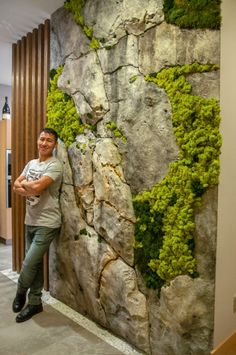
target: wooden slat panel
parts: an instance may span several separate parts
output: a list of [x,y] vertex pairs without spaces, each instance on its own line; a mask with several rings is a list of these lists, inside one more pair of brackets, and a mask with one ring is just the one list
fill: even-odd
[[38,31],[38,41],[37,62],[37,87],[38,91],[37,100],[37,109],[36,114],[37,120],[36,118],[37,125],[37,129],[38,133],[43,128],[42,125],[43,117],[42,119],[43,113],[43,96],[42,92],[43,88],[42,82],[43,84],[43,59],[44,61],[43,52],[43,42],[44,38],[43,25],[40,25]]
[[[29,33],[12,47],[13,51],[12,62],[13,67],[12,76],[12,181],[14,182],[21,172],[26,163],[37,156],[37,138],[41,130],[45,125],[46,121],[46,100],[48,84],[49,58],[50,25],[50,21],[46,20],[44,25],[40,25],[38,29],[34,29],[32,33]],[[13,270],[20,271],[24,255],[24,224],[25,204],[23,198],[13,193],[12,200],[13,248]],[[48,288],[47,268],[45,270],[46,279],[44,287]],[[45,260],[45,268],[48,264]]]
[[[14,134],[15,138],[12,142],[12,148],[15,153],[12,157],[12,165],[16,168],[12,170],[15,171],[15,176],[13,176],[13,182],[18,175],[19,175],[20,169],[18,156],[20,151],[20,138],[19,140],[20,134],[19,126],[20,112],[19,108],[20,106],[20,60],[21,60],[20,53],[20,42],[18,40],[16,48],[16,63],[15,61],[16,69],[16,89],[15,94],[16,92],[15,101],[15,116],[13,120],[12,131],[16,133]],[[21,199],[19,195],[15,195],[15,204],[13,204],[12,209],[13,211],[16,210],[15,214],[15,222],[13,219],[13,228],[15,225],[15,233],[13,243],[15,239],[16,247],[16,269],[18,273],[20,269],[19,259],[20,261],[20,242],[22,237],[21,232],[22,227],[21,224]]]
[[[45,127],[46,123],[46,102],[48,85],[49,77],[50,54],[50,21],[46,19],[45,24],[43,30],[44,31],[43,36],[44,36],[43,45],[43,51],[44,55],[42,78],[43,79],[42,84],[42,103],[43,101],[42,110],[42,127]],[[48,257],[49,259],[48,253],[47,253],[44,258],[44,287],[47,291],[49,288],[49,262]]]
[[37,156],[37,146],[36,148],[37,136],[38,132],[37,131],[37,118],[36,114],[37,110],[37,97],[38,93],[37,82],[37,58],[38,42],[37,33],[37,29],[33,30],[32,39],[32,53],[34,53],[33,57],[32,58],[32,78],[31,76],[32,84],[32,108],[31,117],[29,118],[31,122],[32,132],[32,137],[30,149],[31,155],[29,153],[30,159],[32,159]]
[[26,110],[25,117],[27,118],[25,121],[25,160],[27,160],[27,157],[30,156],[30,152],[32,148],[31,146],[32,144],[32,133],[34,129],[32,127],[32,123],[31,119],[33,111],[32,100],[32,67],[32,33],[28,33],[27,35],[26,42],[26,94],[25,98],[26,104],[25,102]]
[[[25,104],[26,90],[25,92],[26,86],[26,39],[24,36],[20,42],[20,66],[19,70],[20,70],[19,74],[20,80],[20,92],[19,109],[18,107],[19,113],[19,120],[18,122],[19,126],[20,144],[18,156],[19,164],[19,174],[21,173],[26,161],[25,156],[26,158],[25,151],[25,122],[27,119],[25,115]],[[24,228],[22,222],[20,228],[21,232],[19,257],[20,261],[20,265],[24,259],[25,251]],[[20,197],[20,201],[21,221],[23,220],[24,214],[24,199]]]
[[43,120],[43,127],[45,127],[46,123],[46,102],[47,94],[49,79],[50,56],[50,21],[48,20],[45,21],[44,30],[44,50],[43,48],[44,55],[44,59],[43,76],[42,74],[43,80],[43,102],[44,100],[43,109],[43,116],[42,114]]
[[[16,68],[17,58],[16,59],[17,52],[17,48],[16,44],[13,44],[12,49],[12,66],[15,70],[12,70],[12,112],[13,124],[15,124],[16,120],[15,121],[16,113],[16,102],[17,74]],[[17,269],[16,261],[17,257],[17,248],[16,227],[16,223],[13,223],[12,228],[12,266],[13,270]],[[14,164],[12,164],[12,183],[15,179],[16,175],[16,166],[14,157],[16,156],[15,144],[16,136],[16,129],[15,129],[11,131],[12,137],[12,157],[14,161]],[[16,195],[12,193],[12,204],[15,208],[12,208],[12,221],[16,222],[17,218],[16,207],[15,209],[16,203]]]

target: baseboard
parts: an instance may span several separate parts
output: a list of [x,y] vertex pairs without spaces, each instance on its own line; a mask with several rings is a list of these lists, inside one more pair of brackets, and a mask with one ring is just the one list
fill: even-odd
[[12,245],[12,239],[6,239],[0,236],[0,243],[2,243],[6,245]]
[[218,345],[216,349],[214,349],[211,353],[211,355],[235,355],[236,353],[236,333],[235,331],[232,335],[225,339],[222,343]]

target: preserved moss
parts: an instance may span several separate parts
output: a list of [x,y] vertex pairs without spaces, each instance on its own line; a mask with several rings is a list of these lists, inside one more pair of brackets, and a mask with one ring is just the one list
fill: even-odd
[[86,26],[84,19],[84,18],[81,13],[86,1],[87,0],[67,0],[64,4],[64,8],[71,12],[75,21],[82,29],[85,34],[90,40],[90,45],[91,49],[97,49],[101,46],[97,38],[93,36],[93,29],[90,27]]
[[164,0],[163,10],[164,12],[166,22],[177,25],[181,28],[190,28],[188,29],[197,28],[220,29],[221,21],[221,13],[220,8],[221,0]]
[[63,70],[63,66],[59,66],[57,69],[53,69],[50,73],[50,80],[47,98],[46,104],[47,108],[47,127],[51,127],[57,132],[60,139],[68,146],[74,142],[76,137],[80,133],[82,133],[85,127],[82,123],[78,114],[72,97],[62,91],[58,88],[57,81]]
[[167,176],[150,190],[139,194],[133,198],[134,207],[137,220],[135,235],[135,262],[139,267],[147,283],[147,286],[160,289],[163,284],[179,275],[189,275],[193,277],[197,276],[197,267],[194,255],[194,235],[195,226],[194,213],[195,207],[200,205],[203,193],[210,187],[218,184],[219,170],[219,158],[221,143],[221,138],[219,130],[220,118],[220,110],[218,101],[214,98],[208,99],[198,96],[191,95],[192,86],[186,81],[186,74],[207,72],[219,69],[216,65],[202,65],[195,63],[193,64],[164,69],[158,73],[153,73],[145,78],[154,83],[165,90],[171,103],[173,128],[179,148],[178,160],[170,164]]

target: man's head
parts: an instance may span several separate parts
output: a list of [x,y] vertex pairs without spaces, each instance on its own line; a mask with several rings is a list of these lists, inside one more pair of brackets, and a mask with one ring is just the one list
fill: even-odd
[[38,138],[37,145],[38,143],[38,148],[39,156],[40,160],[45,160],[49,158],[53,155],[53,151],[56,146],[57,146],[57,142],[58,136],[56,132],[51,128],[44,128],[41,132]]
[[56,142],[58,139],[58,135],[57,133],[54,129],[50,128],[46,128],[48,127],[44,128],[43,128],[41,132],[41,133],[44,132],[50,134],[54,136]]

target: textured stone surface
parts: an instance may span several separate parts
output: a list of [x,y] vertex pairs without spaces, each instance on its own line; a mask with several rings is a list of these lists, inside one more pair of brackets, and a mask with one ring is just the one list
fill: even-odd
[[77,204],[72,186],[63,185],[61,197],[61,204],[63,216],[63,224],[61,234],[57,241],[53,241],[50,253],[50,292],[54,296],[75,309],[106,325],[105,315],[98,298],[98,291],[100,283],[101,274],[105,266],[109,261],[118,258],[114,252],[97,234],[94,229],[88,226],[83,219]]
[[93,220],[95,230],[100,234],[129,265],[133,265],[134,251],[133,252],[134,236],[134,224],[121,216],[115,208],[103,201],[95,203],[94,208],[94,222]]
[[152,187],[155,183],[159,181],[167,174],[170,162],[177,159],[178,149],[172,127],[170,103],[165,92],[154,84],[145,81],[142,76],[138,76],[134,82],[130,83],[129,80],[132,76],[134,72],[128,67],[124,67],[110,76],[109,80],[106,84],[108,95],[111,101],[110,110],[105,119],[107,121],[115,121],[118,128],[126,139],[125,143],[120,139],[115,139],[123,158],[122,164],[126,180],[130,184],[132,191],[136,193]]
[[187,276],[180,276],[171,282],[169,286],[163,287],[161,293],[160,304],[154,301],[150,301],[149,306],[149,315],[152,326],[150,336],[151,347],[155,355],[163,354],[168,355],[178,354],[185,355],[208,355],[212,347],[212,341],[214,305],[214,288],[213,284],[201,278],[193,279]]
[[201,207],[197,209],[195,217],[196,226],[195,237],[195,257],[197,261],[197,268],[200,275],[205,278],[213,281],[215,278],[215,269],[216,247],[217,225],[217,215],[218,195],[218,191],[217,187],[210,189],[204,194],[202,203]]
[[56,150],[56,154],[57,158],[61,161],[63,168],[63,183],[65,184],[72,185],[73,183],[73,176],[71,168],[69,161],[69,156],[68,158],[67,150],[63,142],[61,141],[59,141],[58,146]]
[[219,86],[220,78],[220,70],[212,72],[198,74],[200,73],[195,73],[187,76],[187,80],[192,86],[192,94],[195,95],[201,96],[208,99],[209,98],[215,98],[219,100],[220,98],[220,90]]
[[62,7],[53,13],[51,20],[51,44],[50,67],[51,69],[56,68],[60,65],[64,64],[66,58],[70,56],[75,57],[79,57],[85,53],[89,52],[90,48],[89,46],[90,42],[83,32],[80,26],[77,25],[73,19],[73,15],[68,11]]
[[94,227],[97,232],[106,239],[108,243],[112,246],[119,255],[123,257],[128,264],[133,264],[134,223],[135,221],[132,199],[130,188],[126,183],[124,179],[122,170],[120,167],[121,158],[116,148],[112,143],[111,139],[106,138],[98,141],[93,155],[94,171],[93,179],[96,200],[94,206]]
[[94,124],[102,118],[109,108],[109,104],[105,92],[103,75],[98,57],[95,51],[91,51],[78,59],[67,59],[63,72],[58,81],[58,86],[73,97],[76,106],[83,121],[85,122]]
[[50,248],[49,266],[50,290],[51,294],[68,305],[76,310],[80,310],[80,312],[85,313],[85,309],[82,303],[79,307],[75,295],[78,291],[78,286],[71,255],[71,249],[70,245],[73,244],[80,230],[86,226],[86,225],[82,219],[80,211],[76,203],[74,192],[74,187],[71,185],[63,184],[61,195],[61,207],[63,218],[63,222],[59,239],[54,240]]
[[121,0],[115,1],[111,0],[103,1],[99,1],[87,0],[85,6],[83,13],[87,24],[93,27],[94,34],[97,38],[102,39],[104,43],[110,45],[116,43],[119,39],[123,37],[128,33],[138,35],[147,29],[163,21],[163,12],[162,10],[163,0],[151,0],[147,1],[137,0],[132,0],[132,2],[128,0]]
[[110,328],[117,334],[127,339],[135,345],[147,352],[149,352],[148,329],[148,318],[146,300],[145,296],[138,290],[135,271],[124,263],[120,258],[115,261],[111,261],[104,270],[101,280],[101,286],[100,291],[101,303],[105,311]]
[[[135,221],[131,195],[130,188],[125,182],[123,177],[123,173],[119,165],[115,163],[115,159],[122,161],[117,154],[117,150],[110,139],[105,139],[98,142],[93,156],[94,170],[94,177],[95,195],[98,201],[105,201],[116,208],[120,212],[121,216],[130,220]],[[106,155],[110,154],[111,158],[111,162],[109,164],[109,160],[104,160],[103,150]],[[112,152],[114,152],[114,161],[112,158]]]
[[193,62],[206,63],[220,63],[220,48],[219,43],[220,37],[220,32],[216,30],[184,30],[172,25],[167,24],[163,22],[161,25],[147,31],[140,37],[139,46],[140,54],[139,58],[140,62],[140,69],[143,74],[147,74],[158,71],[166,66],[189,64]]
[[[220,54],[219,37],[221,32],[212,30],[183,30],[164,22],[162,8],[164,0],[109,0],[105,1],[87,0],[83,12],[85,23],[93,28],[94,34],[101,42],[101,48],[93,52],[89,46],[89,40],[78,25],[74,23],[72,15],[62,8],[53,14],[51,24],[51,68],[65,63],[63,72],[58,82],[60,88],[73,97],[78,112],[83,122],[97,124],[97,131],[93,133],[88,130],[77,136],[76,142],[67,149],[61,142],[57,154],[64,167],[61,201],[63,223],[60,238],[54,241],[50,253],[50,285],[52,294],[73,308],[88,316],[149,354],[158,355],[208,355],[212,346],[216,237],[217,189],[211,189],[204,194],[202,205],[196,210],[195,255],[200,278],[192,279],[187,276],[179,276],[161,290],[161,299],[157,298],[156,291],[148,290],[140,273],[134,263],[134,252],[133,248],[135,221],[131,195],[150,188],[167,175],[170,163],[178,159],[178,148],[172,127],[170,102],[165,92],[155,84],[145,81],[145,75],[173,65],[182,65],[195,62],[219,64]],[[192,74],[186,76],[192,87],[192,95],[219,98],[219,71],[210,73]]]
[[104,74],[112,73],[119,68],[125,66],[130,65],[138,68],[138,37],[131,35],[124,37],[114,46],[108,50],[104,48],[98,51],[98,54],[101,65],[102,70]]
[[79,305],[83,304],[87,314],[92,318],[95,319],[103,325],[107,325],[106,318],[104,311],[99,298],[99,294],[100,280],[102,276],[103,269],[105,268],[106,264],[117,257],[113,250],[109,246],[109,245],[99,238],[96,232],[92,228],[86,227],[86,234],[81,234],[71,250],[71,257],[75,272],[76,278],[79,282],[80,298],[76,295]]
[[80,135],[75,143],[70,146],[68,152],[73,173],[74,180],[74,184],[77,188],[85,185],[89,185],[92,181],[93,177],[92,156],[93,152],[90,146],[89,138],[84,135]]

